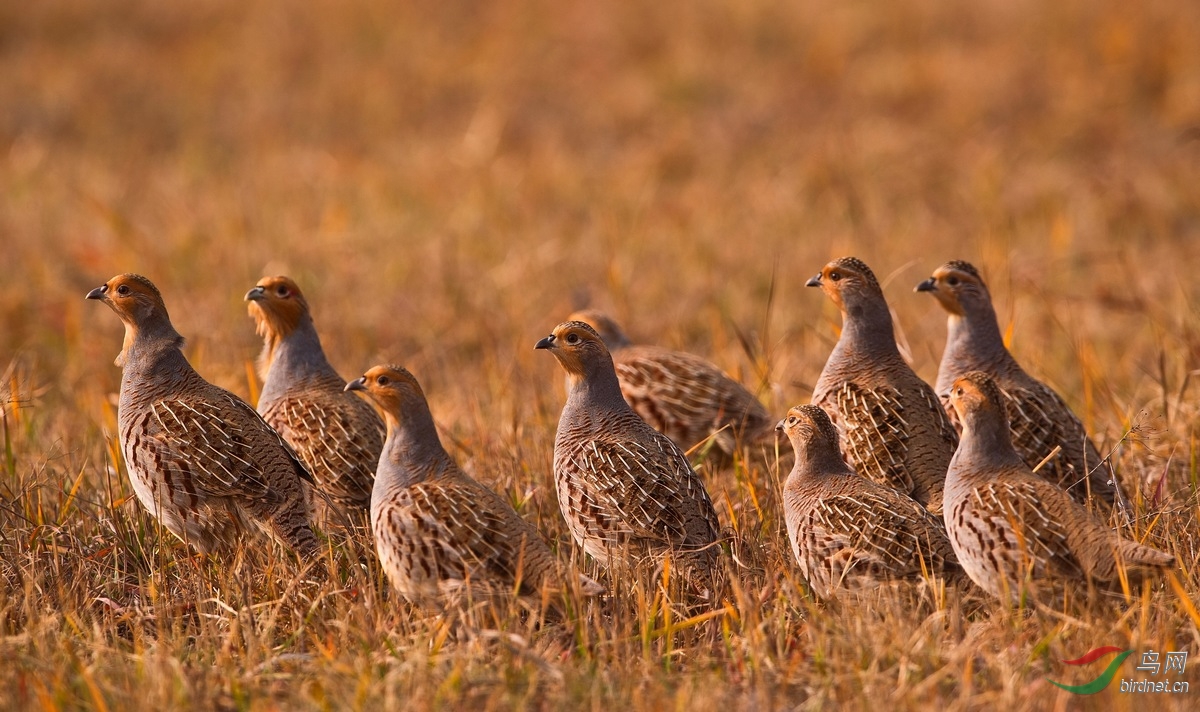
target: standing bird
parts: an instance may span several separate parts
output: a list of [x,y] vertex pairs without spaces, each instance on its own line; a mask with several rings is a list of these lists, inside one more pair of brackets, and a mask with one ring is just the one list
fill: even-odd
[[[380,364],[345,386],[346,391],[362,391],[375,400],[385,414],[387,436],[376,472],[371,499],[371,526],[382,567],[395,589],[411,601],[431,601],[462,594],[489,596],[515,591],[524,594],[538,594],[544,586],[556,587],[561,579],[556,560],[533,526],[520,517],[508,502],[464,473],[443,448],[423,391],[411,373],[399,366]],[[589,579],[580,579],[583,593],[596,594],[600,587]]]
[[[971,371],[982,371],[992,377],[1006,403],[1013,444],[1027,465],[1034,468],[1061,445],[1061,450],[1038,471],[1039,475],[1065,489],[1079,502],[1087,504],[1090,493],[1110,504],[1125,502],[1108,461],[1101,457],[1080,421],[1056,392],[1024,371],[1004,345],[988,289],[975,267],[964,261],[951,261],[938,268],[931,277],[918,285],[915,291],[931,293],[948,313],[948,336],[936,383],[937,393],[946,394],[955,380]],[[944,404],[953,418],[953,409],[948,402]]]
[[1013,446],[1006,414],[1006,399],[989,375],[975,370],[955,380],[950,389],[950,401],[963,427],[962,439],[950,465],[946,481],[944,518],[950,539],[963,569],[979,586],[1001,599],[1017,601],[1033,581],[1089,580],[1113,585],[1124,575],[1133,581],[1158,568],[1173,566],[1173,555],[1121,538],[1059,488],[1034,474]]
[[881,484],[889,485],[910,495],[934,513],[940,513],[944,477],[958,437],[932,388],[917,376],[901,356],[895,342],[891,314],[877,279],[863,262],[850,256],[829,262],[820,273],[806,282],[808,287],[820,287],[839,308],[844,322],[841,335],[826,363],[815,388],[812,403],[825,409],[844,435],[848,457],[856,471]]
[[648,345],[633,345],[620,327],[609,315],[595,309],[573,313],[568,320],[585,322],[595,329],[610,351],[624,398],[641,418],[685,450],[710,437],[725,456],[733,456],[739,442],[752,443],[773,434],[771,416],[757,398],[713,363],[692,354]]
[[253,524],[306,558],[318,553],[318,544],[309,525],[302,482],[311,479],[300,460],[274,430],[249,405],[230,392],[208,383],[191,367],[182,352],[184,340],[173,327],[159,291],[145,276],[123,273],[88,293],[87,298],[102,301],[116,313],[126,327],[123,348],[115,363],[123,369],[118,416],[120,442],[133,487],[140,501],[170,532],[203,553],[230,548]]
[[[371,529],[385,574],[399,593],[417,603],[469,593],[473,597],[495,596],[506,592],[537,593],[545,586],[557,586],[559,580],[558,564],[532,524],[521,518],[504,499],[463,472],[444,449],[423,391],[412,374],[400,366],[375,366],[345,388],[364,392],[382,407],[388,430],[371,495]],[[584,593],[597,593],[594,582],[583,578]]]
[[384,427],[382,419],[365,400],[344,390],[346,382],[337,374],[325,356],[305,299],[293,279],[282,276],[264,278],[244,296],[264,345],[258,365],[264,384],[258,403],[258,412],[296,451],[314,478],[321,496],[315,497],[318,512],[324,509],[320,502],[330,502],[344,509],[368,511],[374,474],[383,443]]
[[708,494],[683,452],[674,442],[645,423],[623,398],[610,353],[595,329],[582,322],[572,321],[556,325],[552,334],[540,340],[535,348],[549,350],[567,374],[571,388],[557,428],[554,461],[556,487],[561,511],[575,540],[592,556],[610,568],[618,563],[617,556],[627,553],[636,557],[676,553],[709,566],[715,561],[720,525]]
[[776,427],[787,434],[796,452],[795,463],[783,486],[783,502],[789,538],[802,573],[815,593],[823,599],[834,598],[840,588],[867,588],[887,580],[921,580],[933,576],[962,575],[942,522],[906,494],[859,476],[842,460],[836,428],[822,409],[812,404],[793,407]]

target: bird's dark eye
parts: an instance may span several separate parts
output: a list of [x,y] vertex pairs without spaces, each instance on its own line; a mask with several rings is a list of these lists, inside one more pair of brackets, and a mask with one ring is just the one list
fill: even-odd
[[279,297],[287,297],[289,292],[286,286],[281,286],[277,288],[276,292]]
[[386,386],[391,380],[386,376],[379,376],[377,379],[377,384],[380,386]]
[[566,337],[566,341],[570,344],[575,344],[580,340],[578,334],[572,333]]
[[961,398],[964,394],[964,390],[960,387],[955,390],[955,395]]
[[797,417],[795,416],[790,416],[787,421],[790,424],[795,424],[797,421]]
[[128,295],[130,292],[130,288],[126,285],[120,285],[116,290],[118,294],[123,295]]
[[829,274],[829,278],[833,281],[840,281],[841,277],[840,273],[835,271]]
[[955,276],[950,276],[947,281],[950,286],[957,286],[959,283],[959,279]]

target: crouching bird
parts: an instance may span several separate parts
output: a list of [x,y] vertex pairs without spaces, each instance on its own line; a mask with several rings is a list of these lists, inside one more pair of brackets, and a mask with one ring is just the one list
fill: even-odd
[[963,426],[962,438],[947,472],[944,505],[945,525],[960,564],[976,584],[998,598],[1015,601],[1035,591],[1039,583],[1091,582],[1111,586],[1123,579],[1134,581],[1174,563],[1174,555],[1120,537],[1062,489],[1035,474],[1013,447],[1004,398],[996,384],[986,373],[975,371],[958,378],[951,386],[949,400]]
[[796,461],[783,487],[783,504],[789,538],[801,572],[815,593],[824,600],[835,597],[841,589],[869,588],[891,580],[923,580],[938,576],[956,580],[963,575],[941,521],[907,494],[859,475],[842,459],[837,432],[825,411],[816,405],[793,406],[776,427],[787,434],[796,452]]

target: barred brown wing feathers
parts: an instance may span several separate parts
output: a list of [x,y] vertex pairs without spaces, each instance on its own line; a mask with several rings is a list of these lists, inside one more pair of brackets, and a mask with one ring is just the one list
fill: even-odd
[[1061,574],[1083,579],[1084,572],[1078,559],[1070,546],[1070,534],[1065,523],[1044,507],[1041,485],[1052,486],[1044,483],[1025,481],[1013,482],[997,481],[975,487],[971,494],[975,511],[974,518],[987,525],[997,539],[996,543],[989,545],[993,556],[1005,557],[1010,568],[1007,574],[1010,578],[1023,576],[1027,566],[1032,565],[1037,576]]
[[151,417],[147,422],[154,424],[146,434],[157,442],[163,458],[189,474],[191,485],[207,496],[224,497],[265,497],[271,488],[268,475],[257,459],[256,446],[265,433],[249,434],[227,408],[222,408],[216,403],[194,399],[170,398],[151,403]]
[[572,462],[574,469],[588,474],[585,478],[586,500],[592,504],[591,508],[603,513],[621,513],[604,519],[619,523],[610,534],[617,534],[618,543],[627,538],[638,539],[681,541],[686,537],[686,531],[678,512],[674,511],[667,500],[655,498],[654,493],[663,488],[662,481],[671,479],[658,462],[650,460],[640,444],[628,442],[617,443],[592,440],[576,450]]
[[831,394],[838,422],[845,439],[845,449],[857,471],[875,481],[910,493],[914,491],[915,484],[906,466],[909,443],[908,424],[905,419],[905,411],[899,391],[889,386],[868,389],[846,381],[842,386]]
[[[333,400],[288,396],[272,402],[263,415],[295,449],[300,458],[309,468],[320,489],[338,501],[362,508],[369,507],[371,487],[384,436],[378,418],[366,403],[352,396]],[[370,411],[367,417],[356,417],[355,405]]]
[[578,473],[566,489],[573,493],[569,510],[589,533],[616,546],[631,542],[643,542],[687,548],[704,546],[715,540],[719,532],[711,502],[678,447],[664,436],[656,434],[649,445],[635,440],[591,439],[580,443],[561,459],[558,470]]
[[614,365],[626,400],[645,421],[684,448],[689,448],[723,428],[728,428],[717,437],[722,450],[731,452],[736,442],[735,435],[743,433],[750,438],[759,436],[770,418],[759,401],[742,386],[711,364],[689,354],[648,347],[630,347],[617,352]]
[[1048,390],[1039,392],[1017,387],[1000,388],[1004,399],[1014,446],[1023,459],[1031,468],[1037,465],[1059,445],[1064,443],[1064,451],[1051,460],[1040,472],[1042,476],[1068,488],[1069,484],[1062,424],[1046,410]]
[[385,559],[399,559],[405,568],[398,579],[413,582],[411,593],[432,585],[444,590],[470,582],[474,586],[485,587],[497,584],[495,591],[510,590],[520,574],[525,592],[537,589],[546,574],[551,554],[535,531],[496,495],[471,482],[442,479],[415,484],[404,489],[386,503],[382,519],[375,529],[380,546],[390,550]]
[[854,494],[822,498],[815,510],[815,518],[827,532],[840,532],[839,545],[853,549],[855,566],[874,578],[919,576],[922,570],[920,559],[925,558],[931,573],[940,570],[946,562],[948,543],[930,520],[929,513],[914,502],[905,503],[867,491]]
[[937,435],[946,447],[947,452],[952,453],[959,443],[959,432],[952,417],[946,411],[941,400],[933,389],[926,383],[917,379],[917,385],[923,397],[924,405],[932,415],[933,423]]

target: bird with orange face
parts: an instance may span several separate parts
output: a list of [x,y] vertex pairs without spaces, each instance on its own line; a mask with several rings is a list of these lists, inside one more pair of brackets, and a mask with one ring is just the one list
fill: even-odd
[[575,541],[605,566],[612,567],[623,557],[659,556],[671,552],[708,565],[714,562],[721,529],[712,503],[701,480],[677,445],[643,421],[624,399],[610,353],[597,332],[585,322],[571,321],[557,325],[551,334],[537,342],[536,348],[549,351],[567,374],[570,390],[556,432],[554,455],[555,479],[560,508]]
[[792,407],[776,427],[788,436],[796,452],[796,461],[783,486],[783,508],[791,547],[803,575],[815,593],[823,599],[835,598],[841,589],[872,588],[887,580],[920,580],[936,576],[956,580],[962,575],[941,519],[932,514],[906,494],[858,475],[842,459],[837,431],[822,408],[810,404]]
[[1121,537],[1060,488],[1033,473],[1012,445],[1005,398],[991,376],[975,370],[957,378],[949,388],[949,400],[964,428],[962,437],[946,476],[944,515],[947,533],[962,568],[980,587],[999,598],[1016,602],[1048,584],[1057,596],[1062,585],[1085,581],[1112,587],[1149,576],[1175,564],[1174,555]]
[[932,294],[947,313],[948,336],[935,387],[945,400],[945,408],[953,416],[955,411],[948,403],[949,390],[956,379],[972,371],[983,371],[993,378],[1006,402],[1013,443],[1028,466],[1035,467],[1049,458],[1037,473],[1065,490],[1080,503],[1088,504],[1090,497],[1097,497],[1109,506],[1127,507],[1124,496],[1109,464],[1099,453],[1079,419],[1053,389],[1026,373],[1005,345],[987,286],[976,268],[965,261],[951,261],[936,269],[931,277],[917,285],[916,291]]
[[86,295],[109,306],[125,325],[124,345],[116,363],[122,367],[118,420],[120,445],[134,490],[141,503],[174,535],[204,553],[236,547],[243,534],[258,528],[305,557],[315,555],[319,548],[310,525],[301,481],[312,479],[293,451],[253,408],[232,393],[206,382],[192,367],[182,352],[184,338],[174,329],[159,290],[144,276],[122,273]]
[[843,434],[846,453],[857,473],[907,493],[934,513],[940,513],[945,473],[957,442],[957,435],[933,389],[903,360],[895,341],[892,317],[879,282],[864,262],[851,256],[831,261],[805,285],[821,289],[840,310],[844,327],[816,385],[811,402],[825,410]]
[[[384,572],[396,590],[415,602],[444,603],[467,594],[469,599],[515,592],[531,595],[560,587],[564,578],[555,558],[534,527],[519,516],[507,501],[463,472],[442,445],[423,390],[410,372],[396,365],[378,365],[344,387],[348,391],[362,392],[374,400],[384,412],[388,433],[378,465],[371,500],[371,522],[376,548]],[[593,580],[579,577],[580,592],[588,596],[602,590]]]
[[249,311],[264,342],[258,365],[264,385],[256,408],[297,452],[313,476],[318,492],[313,504],[325,522],[334,517],[327,507],[366,512],[369,508],[375,469],[383,443],[384,428],[382,419],[365,400],[344,390],[346,383],[328,361],[312,318],[308,302],[294,281],[286,276],[265,277],[245,295]]

